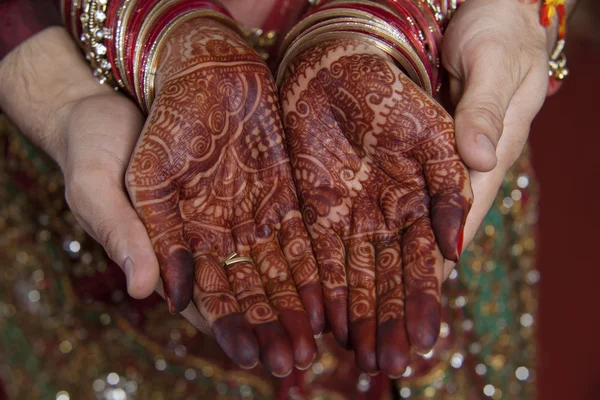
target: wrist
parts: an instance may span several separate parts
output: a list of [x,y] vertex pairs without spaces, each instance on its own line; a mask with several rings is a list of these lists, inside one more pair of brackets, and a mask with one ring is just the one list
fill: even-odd
[[79,53],[73,42],[63,28],[52,27],[40,32],[18,46],[0,62],[0,106],[28,138],[40,147],[59,163],[63,156],[66,131],[65,126],[70,106],[84,98],[103,93],[112,93],[111,89],[101,85],[90,75],[87,65],[83,62]]
[[282,56],[277,75],[277,84],[281,85],[290,63],[303,53],[319,43],[349,38],[360,39],[369,43],[374,48],[380,49],[389,55],[396,65],[404,71],[406,75],[430,95],[436,94],[440,83],[439,47],[441,40],[441,21],[436,15],[441,16],[434,3],[418,5],[410,1],[400,2],[389,0],[366,2],[349,0],[337,1],[322,1],[310,14],[292,28],[284,40],[281,47]]
[[225,7],[217,0],[159,1],[148,1],[90,0],[84,3],[67,0],[60,0],[63,6],[65,22],[75,40],[82,48],[95,76],[103,83],[121,89],[136,101],[144,113],[148,112],[154,99],[157,68],[168,38],[172,37],[174,32],[187,22],[204,18],[216,20],[242,33],[240,26],[233,20]]
[[209,18],[196,18],[179,25],[176,29],[173,29],[165,39],[165,45],[159,56],[154,81],[155,93],[159,93],[167,81],[200,70],[205,66],[233,62],[255,62],[264,63],[258,55],[239,34],[224,24]]

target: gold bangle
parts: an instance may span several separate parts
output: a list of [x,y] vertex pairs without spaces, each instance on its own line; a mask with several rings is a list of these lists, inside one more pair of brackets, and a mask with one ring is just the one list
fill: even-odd
[[[76,36],[78,31],[77,27],[79,23],[81,23],[77,17],[77,12],[79,9],[81,5],[80,0],[72,0],[70,14],[70,20],[71,30],[73,35]],[[84,49],[81,42],[81,38],[76,38],[75,42],[76,41],[80,49]]]
[[116,83],[111,72],[111,65],[107,58],[107,48],[104,42],[106,34],[104,27],[104,23],[107,17],[106,13],[107,9],[108,0],[83,0],[82,6],[83,8],[80,18],[82,26],[82,33],[80,38],[86,59],[88,60],[93,71],[93,75],[98,79],[100,84],[108,84],[117,90]]
[[[131,82],[133,95],[146,114],[148,110],[144,109],[145,103],[143,97],[142,88],[140,84],[140,75],[141,67],[140,65],[148,32],[155,24],[156,20],[165,12],[163,11],[182,0],[167,0],[156,3],[148,13],[139,29],[136,39],[136,47],[133,56],[133,82]],[[148,59],[151,58],[155,50],[152,45],[152,48],[148,50]],[[169,30],[170,23],[159,33],[159,38],[162,37],[162,33],[166,30]]]
[[388,12],[394,13],[394,11],[383,5],[367,0],[338,0],[327,4],[317,12],[307,16],[299,22],[291,29],[283,40],[281,48],[285,49],[298,34],[298,32],[303,31],[306,26],[309,26],[321,19],[337,17],[344,17],[351,16],[368,20],[373,20],[381,21],[383,25],[388,26],[387,22],[365,11],[349,9],[330,8],[337,5],[356,4],[362,4],[381,9]]
[[117,20],[116,31],[114,39],[114,43],[116,54],[115,63],[121,78],[119,82],[120,87],[124,87],[127,92],[132,95],[134,94],[131,83],[128,78],[125,66],[125,35],[130,18],[139,0],[125,0],[117,14]]

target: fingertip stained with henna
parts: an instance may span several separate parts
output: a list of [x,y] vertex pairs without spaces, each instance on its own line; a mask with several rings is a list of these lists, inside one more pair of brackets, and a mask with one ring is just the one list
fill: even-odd
[[356,366],[364,372],[370,374],[378,373],[376,349],[376,319],[373,317],[366,318],[360,319],[351,323],[350,334],[350,340],[355,353]]
[[175,314],[182,312],[188,305],[192,297],[194,277],[194,261],[192,255],[187,251],[182,249],[178,249],[169,255],[166,261],[166,266],[163,270],[163,283],[170,312]]
[[264,366],[276,377],[283,377],[289,375],[294,366],[294,356],[291,343],[279,321],[272,321],[261,324],[254,325],[253,330],[260,346],[260,359]]
[[426,354],[432,349],[438,339],[441,323],[441,305],[438,298],[430,294],[421,292],[413,295],[408,295],[406,301],[406,327],[410,344],[419,354]]
[[257,363],[259,359],[259,350],[258,343],[250,326],[242,313],[235,313],[220,318],[212,325],[212,330],[218,343],[227,355],[237,364],[244,368],[248,369],[254,367]]

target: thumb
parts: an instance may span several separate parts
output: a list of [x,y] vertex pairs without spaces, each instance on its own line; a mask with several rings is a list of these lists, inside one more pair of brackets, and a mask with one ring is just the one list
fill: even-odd
[[81,178],[76,178],[67,183],[66,199],[76,218],[87,232],[104,247],[109,257],[123,269],[127,279],[128,293],[135,298],[145,298],[153,292],[159,280],[159,269],[158,262],[146,230],[126,196],[122,187],[110,184],[111,180],[107,179],[95,179],[87,173]]
[[464,69],[463,93],[457,105],[455,113],[455,124],[456,138],[459,154],[464,163],[471,169],[482,172],[491,171],[497,164],[496,147],[503,130],[503,121],[510,102],[520,83],[520,79],[514,72],[513,66],[506,62],[506,53],[502,51],[487,51],[485,57],[477,57],[471,65],[466,65]]

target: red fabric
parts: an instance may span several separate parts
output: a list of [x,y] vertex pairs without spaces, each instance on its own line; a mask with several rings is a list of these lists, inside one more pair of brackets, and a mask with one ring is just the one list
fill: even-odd
[[309,3],[304,0],[277,0],[262,27],[265,32],[275,30],[280,32],[279,43],[271,49],[270,54],[271,66],[274,70],[277,66],[273,64],[278,58],[278,50],[285,35],[308,9]]
[[33,35],[48,27],[56,25],[61,25],[60,14],[53,0],[0,0],[0,60],[13,49]]
[[598,382],[600,382],[600,343],[598,336],[600,313],[597,309],[600,272],[597,249],[598,245],[600,221],[598,202],[600,195],[600,158],[597,153],[600,148],[600,129],[597,122],[600,81],[598,74],[600,66],[600,46],[592,42],[580,42],[573,37],[568,39],[569,75],[559,93],[548,100],[533,124],[531,135],[533,162],[540,184],[539,257],[537,263],[542,273],[538,332],[540,344],[537,380],[539,389],[538,398],[545,400],[575,399],[580,400],[594,400],[599,398]]

